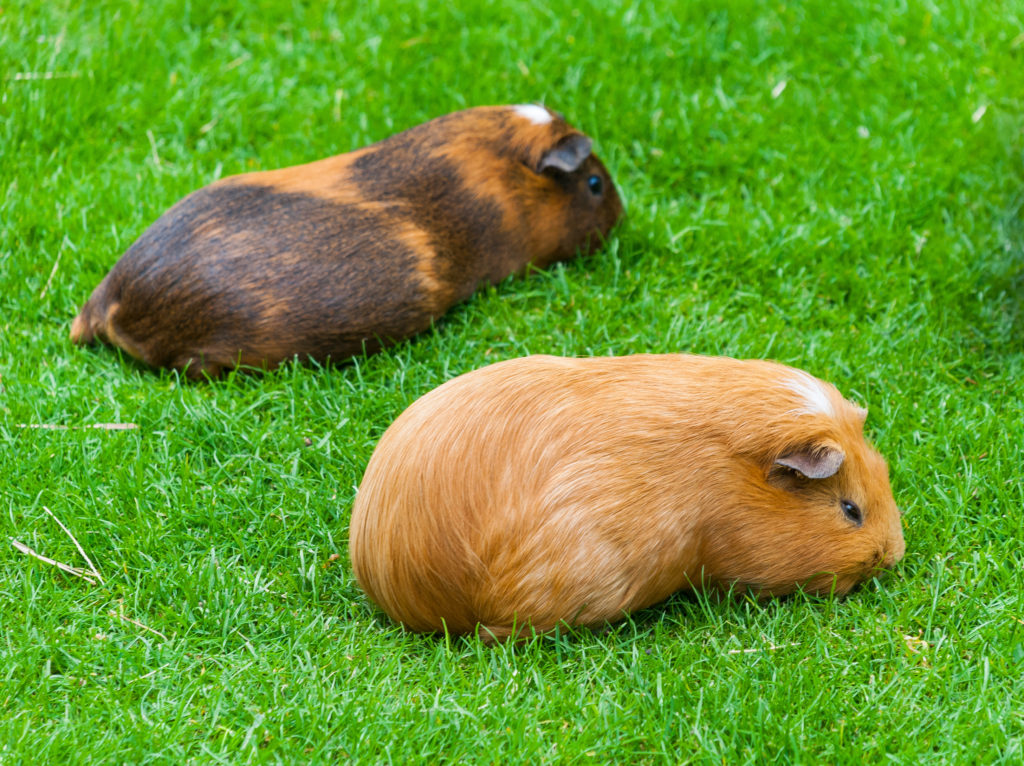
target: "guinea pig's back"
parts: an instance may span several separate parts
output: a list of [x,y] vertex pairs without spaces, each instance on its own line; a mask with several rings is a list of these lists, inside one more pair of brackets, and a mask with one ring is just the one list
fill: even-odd
[[148,364],[214,372],[238,363],[271,366],[295,354],[320,360],[350,356],[420,332],[490,275],[486,262],[471,256],[484,251],[497,257],[512,245],[501,238],[504,212],[496,200],[472,190],[460,175],[470,153],[484,159],[488,126],[502,110],[485,108],[443,116],[356,151],[297,166],[228,177],[193,192],[171,207],[134,242],[95,290],[72,325],[71,339],[86,344],[96,337],[112,342]]
[[520,506],[524,477],[504,476],[504,468],[523,465],[533,440],[512,439],[517,428],[531,429],[533,422],[525,410],[536,412],[537,381],[527,380],[519,390],[514,413],[501,408],[486,418],[487,409],[501,401],[506,406],[513,377],[491,367],[451,380],[418,399],[396,419],[381,438],[369,462],[354,503],[350,528],[350,551],[354,574],[368,595],[394,617],[416,630],[471,631],[480,620],[481,588],[491,574],[481,542],[488,524],[511,525]]
[[[682,562],[693,555],[687,544],[689,520],[679,507],[679,474],[651,471],[651,462],[683,461],[681,442],[666,439],[663,413],[656,400],[664,400],[664,376],[639,359],[567,359],[537,356],[500,363],[454,379],[416,401],[388,428],[369,463],[353,509],[350,547],[356,578],[375,602],[415,630],[441,630],[440,616],[453,632],[471,631],[478,622],[501,639],[517,619],[544,631],[565,618],[565,604],[580,604],[579,622],[614,619],[630,608],[659,601],[684,585],[690,573]],[[664,546],[666,536],[679,541],[676,546]]]
[[376,349],[378,339],[399,338],[424,330],[432,318],[441,314],[451,298],[432,271],[432,244],[428,235],[406,217],[400,204],[365,199],[344,181],[349,154],[309,165],[232,177],[199,189],[178,202],[141,235],[98,286],[73,326],[72,339],[89,343],[93,334],[109,339],[153,366],[182,366],[182,357],[202,356],[224,366],[233,366],[241,349],[243,364],[277,363],[299,350],[316,359]]

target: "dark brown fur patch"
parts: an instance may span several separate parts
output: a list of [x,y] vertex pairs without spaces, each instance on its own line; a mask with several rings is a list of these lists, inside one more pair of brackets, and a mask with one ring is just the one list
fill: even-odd
[[[497,281],[531,263],[540,266],[592,249],[617,220],[622,208],[606,170],[594,156],[574,174],[533,172],[544,152],[573,129],[559,119],[534,126],[508,107],[486,107],[447,115],[361,150],[300,166],[231,177],[194,192],[167,211],[127,251],[96,290],[72,325],[72,340],[86,344],[96,337],[118,345],[149,365],[185,368],[195,376],[240,364],[272,366],[292,357],[338,360],[420,332],[456,302],[469,296],[480,283]],[[607,196],[599,201],[585,191],[586,173],[601,173]]]
[[[159,219],[128,252],[132,268],[129,275],[116,266],[107,279],[108,300],[121,299],[119,309],[109,321],[117,337],[142,338],[140,359],[155,366],[176,366],[180,357],[200,356],[225,367],[234,365],[237,354],[256,348],[269,365],[283,361],[295,346],[317,360],[378,348],[380,340],[405,337],[426,327],[420,308],[422,288],[408,278],[423,254],[412,251],[397,239],[378,236],[396,225],[388,213],[237,182],[200,190],[178,204],[174,215]],[[368,283],[388,295],[387,303],[345,287]],[[225,327],[230,327],[231,340],[223,337]],[[178,318],[172,325],[166,321],[168,315]],[[213,251],[217,258],[203,257]]]

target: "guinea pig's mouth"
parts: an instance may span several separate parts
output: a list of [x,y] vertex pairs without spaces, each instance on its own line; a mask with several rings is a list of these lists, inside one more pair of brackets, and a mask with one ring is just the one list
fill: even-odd
[[850,583],[844,592],[846,593],[873,579],[883,576],[893,568],[898,559],[884,550],[878,550],[870,559],[864,562],[857,572],[850,573],[848,576]]
[[868,576],[881,574],[894,568],[896,564],[902,557],[902,552],[896,552],[885,549],[880,549],[876,553],[872,560],[867,564],[866,569]]
[[803,586],[806,591],[825,596],[830,595],[837,597],[844,597],[868,581],[887,572],[889,568],[881,564],[882,559],[881,554],[852,571],[829,573],[823,573],[809,581]]

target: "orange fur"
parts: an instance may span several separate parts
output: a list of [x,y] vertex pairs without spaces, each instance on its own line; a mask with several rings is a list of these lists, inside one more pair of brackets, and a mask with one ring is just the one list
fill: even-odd
[[[748,590],[762,596],[792,592],[796,587],[841,593],[902,557],[904,549],[899,513],[891,494],[885,462],[863,439],[863,413],[831,386],[776,363],[681,355],[572,359],[537,356],[503,362],[458,377],[417,400],[387,429],[370,461],[353,508],[350,532],[351,562],[360,585],[389,615],[417,631],[479,632],[502,640],[528,627],[545,632],[560,623],[596,625],[660,601],[676,591],[696,587]],[[845,456],[833,476],[812,480],[776,462],[829,449]],[[855,526],[839,507],[840,500],[851,500],[863,509],[863,526]],[[820,386],[820,400],[813,402],[791,384],[797,374],[802,386]]]

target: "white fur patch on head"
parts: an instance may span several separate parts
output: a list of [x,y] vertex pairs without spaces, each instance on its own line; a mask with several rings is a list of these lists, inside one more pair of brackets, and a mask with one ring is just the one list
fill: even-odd
[[804,400],[804,406],[792,411],[792,414],[825,415],[829,417],[835,417],[835,410],[823,383],[807,373],[799,370],[793,370],[793,376],[784,382],[785,387],[797,394]]
[[536,125],[541,125],[550,123],[553,119],[552,115],[545,107],[535,104],[520,104],[513,107],[514,111],[519,115]]

